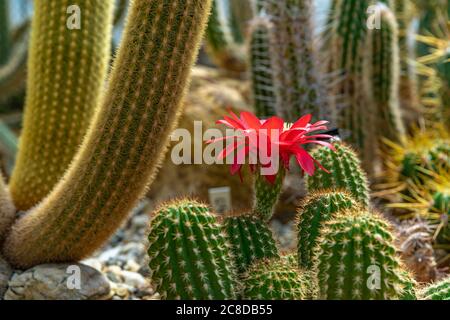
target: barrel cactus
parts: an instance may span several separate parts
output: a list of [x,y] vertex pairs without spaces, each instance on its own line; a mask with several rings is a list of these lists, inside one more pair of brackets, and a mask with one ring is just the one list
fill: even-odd
[[148,254],[152,280],[161,296],[166,299],[232,299],[236,297],[235,280],[235,275],[230,247],[220,225],[207,206],[188,200],[182,200],[163,205],[156,212],[150,226]]
[[307,269],[311,268],[312,264],[313,252],[322,227],[326,222],[334,217],[339,211],[349,209],[356,209],[359,205],[346,191],[340,191],[327,190],[315,192],[308,196],[299,207],[298,212],[297,233],[298,231],[298,243],[297,247],[298,253],[298,260],[300,267]]
[[242,299],[255,300],[304,300],[308,297],[310,288],[310,276],[306,273],[291,265],[282,259],[268,259],[258,261],[251,266],[247,271],[242,280],[243,290]]
[[396,256],[396,249],[393,244],[394,239],[388,223],[374,213],[358,210],[349,210],[341,212],[333,219],[325,223],[315,251],[313,268],[318,276],[319,298],[331,300],[359,300],[374,299],[378,300],[393,299],[414,299],[415,295],[414,288],[414,280],[403,267],[401,262]]
[[311,155],[326,168],[332,172],[319,171],[314,175],[307,178],[307,185],[309,192],[326,189],[341,189],[350,193],[354,199],[361,203],[362,206],[368,207],[370,198],[367,178],[365,172],[361,169],[360,161],[354,151],[348,145],[337,142],[333,144],[335,151],[324,147],[319,147],[313,150]]

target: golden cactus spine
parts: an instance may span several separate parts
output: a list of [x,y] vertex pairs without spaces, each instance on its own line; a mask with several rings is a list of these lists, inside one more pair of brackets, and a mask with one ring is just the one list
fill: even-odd
[[28,64],[27,93],[24,121],[24,127],[19,146],[19,151],[15,168],[12,175],[10,186],[13,199],[18,209],[25,210],[35,205],[49,193],[67,169],[79,146],[91,120],[101,92],[106,74],[110,55],[111,23],[113,7],[113,1],[100,1],[78,0],[76,8],[70,0],[49,1],[45,0],[35,0],[34,5],[34,17],[32,23],[31,43]]
[[134,0],[131,5],[123,39],[110,78],[108,90],[103,96],[81,148],[66,174],[48,197],[27,215],[16,222],[6,241],[4,251],[10,262],[16,266],[25,267],[47,262],[80,260],[93,252],[109,238],[146,190],[157,170],[158,164],[164,155],[169,135],[177,120],[192,66],[195,60],[211,6],[211,0]]

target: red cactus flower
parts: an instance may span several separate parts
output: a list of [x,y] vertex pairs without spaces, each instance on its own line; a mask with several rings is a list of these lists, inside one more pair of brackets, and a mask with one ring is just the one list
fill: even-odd
[[[310,144],[316,144],[335,149],[330,143],[320,140],[332,138],[332,136],[326,134],[314,133],[320,131],[327,131],[327,121],[319,121],[313,124],[310,123],[312,116],[307,114],[301,118],[292,125],[288,127],[280,117],[272,117],[266,120],[260,120],[253,114],[249,112],[242,112],[239,117],[229,110],[230,116],[224,116],[224,119],[217,121],[218,124],[223,124],[228,127],[235,130],[235,134],[218,139],[208,141],[208,143],[212,143],[223,140],[234,140],[218,155],[218,159],[223,159],[232,154],[234,155],[234,160],[231,166],[231,173],[241,175],[241,171],[243,164],[238,159],[247,159],[250,154],[259,155],[264,154],[269,157],[276,156],[271,154],[275,148],[278,152],[279,159],[284,168],[288,170],[291,156],[295,156],[299,165],[306,174],[313,175],[316,169],[316,165],[321,169],[328,172],[321,164],[309,155],[309,154],[302,146]],[[265,175],[268,181],[272,183],[275,181],[276,175]],[[255,165],[250,165],[250,169],[254,171]],[[265,166],[271,165],[259,163],[260,165]]]

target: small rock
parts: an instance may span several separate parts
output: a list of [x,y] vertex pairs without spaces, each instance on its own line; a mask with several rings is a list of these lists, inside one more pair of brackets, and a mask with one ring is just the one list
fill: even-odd
[[11,268],[7,262],[1,257],[0,258],[0,301],[8,288],[8,282],[13,272]]
[[[103,299],[109,296],[110,288],[109,282],[104,275],[94,268],[81,264],[47,264],[34,267],[26,271],[19,275],[15,274],[9,283],[9,287],[5,295],[5,300],[82,300]],[[80,276],[78,284],[76,278],[78,271]]]
[[139,288],[141,288],[147,285],[147,281],[146,280],[143,276],[138,273],[123,270],[121,274],[122,275],[124,279],[124,283],[132,287]]
[[146,229],[148,226],[150,219],[149,215],[143,214],[133,217],[132,222],[132,226],[137,229]]
[[138,272],[140,270],[141,266],[133,260],[129,260],[126,264],[125,266],[125,270],[133,272]]
[[110,260],[114,259],[118,256],[121,249],[121,247],[114,247],[103,252],[98,256],[98,260],[102,263],[107,264]]
[[91,267],[99,271],[102,271],[102,263],[97,259],[91,258],[82,261],[83,264]]

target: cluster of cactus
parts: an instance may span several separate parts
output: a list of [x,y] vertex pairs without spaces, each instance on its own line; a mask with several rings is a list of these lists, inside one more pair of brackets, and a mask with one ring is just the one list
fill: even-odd
[[423,184],[423,176],[433,172],[436,173],[439,169],[450,170],[450,138],[444,129],[439,130],[416,130],[412,136],[404,140],[401,145],[385,139],[385,152],[386,182],[388,186],[397,192],[406,189],[409,183],[414,182]]
[[403,201],[399,203],[391,203],[390,207],[402,209],[400,212],[402,219],[417,215],[425,219],[436,228],[431,234],[434,241],[447,250],[450,239],[450,234],[447,221],[450,210],[450,140],[444,129],[436,130],[416,131],[412,137],[404,140],[403,146],[387,141],[386,168],[386,177],[384,182],[381,186],[383,190],[378,194],[390,198],[399,194]]
[[[391,225],[370,209],[365,207],[347,190],[327,189],[326,181],[320,191],[311,194],[299,208],[298,229],[298,256],[279,254],[269,228],[255,213],[249,214],[228,215],[216,218],[206,206],[192,200],[182,200],[168,203],[156,210],[150,226],[149,243],[149,263],[153,281],[157,289],[165,298],[209,299],[219,296],[223,298],[300,300],[309,299],[395,299],[412,300],[417,298],[415,282],[397,255]],[[356,157],[349,152],[340,155],[341,161]],[[353,175],[344,176],[349,172],[343,172],[339,180],[353,180]],[[363,171],[359,166],[355,170]]]
[[334,143],[335,153],[322,146],[313,152],[317,160],[322,162],[331,172],[328,177],[318,175],[308,178],[308,189],[312,192],[299,209],[298,226],[298,257],[300,266],[312,270],[316,278],[318,290],[317,297],[323,299],[415,299],[414,282],[396,255],[393,236],[388,223],[370,209],[369,188],[363,171],[357,157],[353,151],[342,143]]
[[[21,142],[18,156],[20,165],[15,169],[12,186],[15,201],[23,208],[35,205],[32,210],[21,216],[3,235],[5,239],[3,250],[6,259],[15,267],[26,268],[40,263],[80,260],[99,248],[116,230],[147,189],[165,152],[170,133],[179,115],[191,68],[195,61],[211,7],[211,0],[136,0],[131,3],[122,41],[114,62],[106,89],[102,90],[103,82],[99,75],[105,74],[110,43],[103,38],[111,39],[112,1],[78,1],[79,8],[83,8],[83,28],[68,31],[67,25],[69,1],[36,0],[34,13],[28,79],[27,106],[23,131],[25,135]],[[37,190],[33,190],[33,204],[27,201],[31,193],[27,188],[32,182]],[[46,164],[35,165],[37,153]],[[79,110],[68,111],[72,106],[81,106]],[[71,160],[64,150],[73,153]],[[1,211],[1,217],[9,213]]]
[[[417,63],[424,68],[432,75],[435,82],[433,93],[441,100],[436,103],[431,110],[434,117],[428,117],[430,122],[434,120],[440,120],[447,124],[450,120],[450,65],[449,60],[450,56],[449,51],[450,47],[449,43],[450,35],[450,4],[446,4],[447,8],[444,6],[436,8],[431,16],[425,15],[422,21],[417,39],[422,49],[417,59]],[[428,75],[422,72],[419,78],[421,87],[430,81]]]
[[[335,0],[329,19],[326,35],[324,39],[324,52],[328,59],[328,68],[330,72],[339,73],[341,77],[332,88],[332,96],[340,98],[334,100],[334,107],[339,108],[338,123],[344,139],[361,152],[364,167],[370,176],[374,176],[376,168],[374,165],[379,157],[378,151],[380,147],[381,139],[386,137],[400,143],[406,132],[403,117],[401,105],[405,100],[409,108],[414,110],[417,106],[417,98],[413,97],[416,91],[414,77],[405,64],[411,59],[411,51],[407,50],[405,36],[400,33],[408,27],[408,16],[401,20],[401,31],[394,10],[401,11],[405,14],[405,7],[393,1],[381,1],[369,0],[357,1]],[[407,83],[406,88],[400,88],[401,83]],[[407,112],[409,117],[415,112]]]

